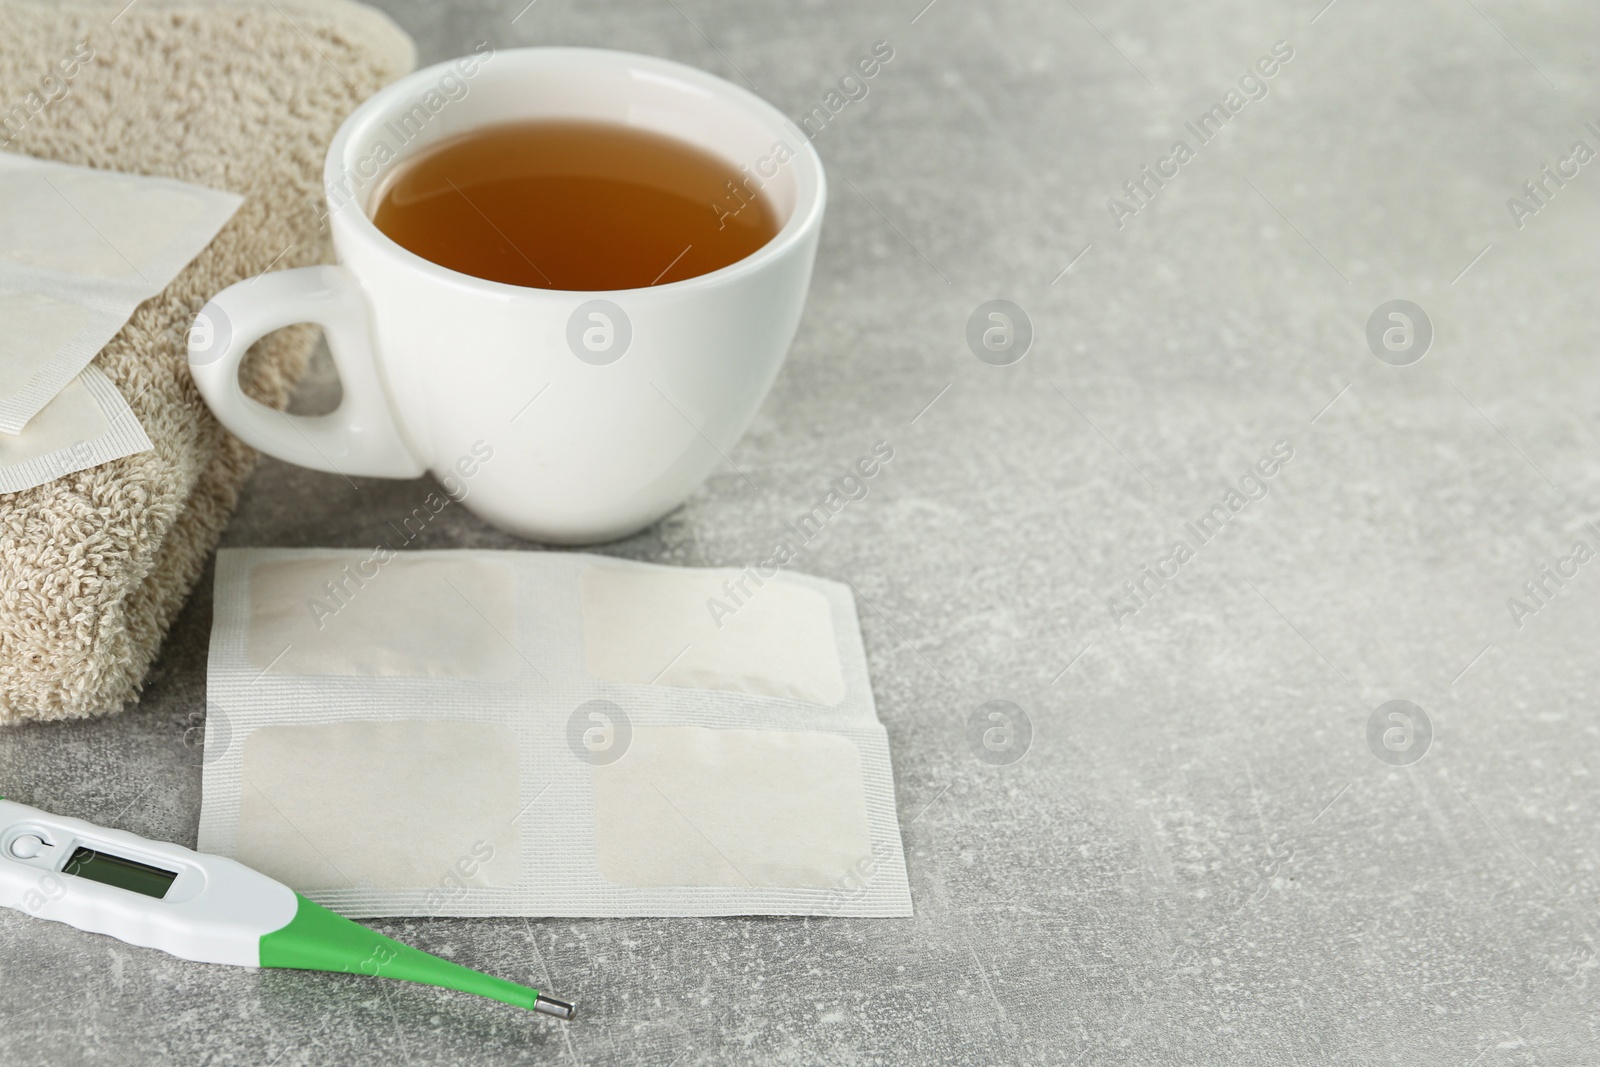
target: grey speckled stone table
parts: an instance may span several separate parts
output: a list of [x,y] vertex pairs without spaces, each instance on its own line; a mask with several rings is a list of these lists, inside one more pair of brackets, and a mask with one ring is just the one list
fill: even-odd
[[[1573,143],[1600,150],[1594,5],[1483,0],[1111,3],[762,4],[650,0],[597,9],[556,1],[437,5],[390,0],[429,63],[490,42],[598,44],[667,55],[746,82],[799,118],[880,39],[895,57],[816,139],[834,182],[811,301],[786,369],[732,462],[659,526],[605,551],[678,565],[744,564],[878,439],[893,443],[895,460],[805,551],[803,568],[856,584],[880,715],[889,730],[916,917],[902,920],[388,921],[379,926],[424,948],[581,998],[585,1016],[570,1028],[461,996],[371,981],[202,967],[8,913],[0,916],[0,1063],[1203,1063],[1592,1064],[1600,1060],[1600,656],[1600,536],[1600,369],[1593,358],[1600,262],[1600,164],[1578,162]],[[194,841],[201,776],[184,734],[201,720],[210,590],[181,616],[140,706],[112,720],[0,733],[0,779],[11,797],[182,842]],[[426,482],[344,481],[264,461],[225,539],[229,545],[371,546],[429,490]],[[964,339],[972,310],[995,297],[1023,307],[1036,335],[1024,359],[1006,367],[980,362]],[[967,716],[990,700],[1014,701],[1032,722],[1029,750],[1009,766],[981,761],[967,742]],[[453,507],[426,528],[425,547],[526,547]],[[1434,335],[1419,362],[1422,321],[1380,319],[1397,351],[1367,342],[1368,317],[1393,298],[1419,305]],[[1272,76],[1226,95],[1277,40],[1293,50]],[[1220,103],[1228,120],[1205,144],[1186,127]],[[1413,701],[1409,727],[1383,713],[1369,743],[1369,719],[1389,700]],[[1292,458],[1250,481],[1273,449]]]

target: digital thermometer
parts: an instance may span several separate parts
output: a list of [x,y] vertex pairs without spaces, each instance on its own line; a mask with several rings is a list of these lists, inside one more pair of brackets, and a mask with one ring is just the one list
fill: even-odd
[[353,973],[422,983],[471,993],[566,1020],[573,1018],[574,1005],[521,985],[475,971],[400,943],[326,909],[280,883],[233,860],[51,814],[0,797],[0,905],[198,962]]

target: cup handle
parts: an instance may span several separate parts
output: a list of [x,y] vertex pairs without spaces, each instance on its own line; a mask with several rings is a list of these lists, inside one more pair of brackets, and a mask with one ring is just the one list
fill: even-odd
[[[377,370],[365,296],[344,267],[323,265],[272,272],[228,287],[203,306],[189,332],[188,358],[191,374],[204,400],[221,423],[251,446],[274,457],[309,468],[346,475],[415,478],[427,469],[405,444],[393,417]],[[246,397],[239,384],[238,367],[249,346],[274,329],[301,322],[322,325],[342,383],[343,395],[336,411],[315,417],[291,415]]]

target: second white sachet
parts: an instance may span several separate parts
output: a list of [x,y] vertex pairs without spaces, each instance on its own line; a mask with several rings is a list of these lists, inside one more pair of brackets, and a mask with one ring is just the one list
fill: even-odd
[[238,195],[173,180],[74,166],[12,153],[0,153],[0,338],[0,433],[17,434],[63,389],[123,327],[139,304],[162,291],[207,245],[243,202]]
[[152,449],[150,439],[118,388],[95,365],[84,368],[18,435],[0,435],[0,493],[18,492],[118,458]]
[[548,915],[581,916],[768,914],[892,916],[911,914],[886,733],[877,719],[853,600],[847,586],[799,574],[663,567],[586,554],[472,551],[398,553],[263,549],[219,552],[208,694],[200,848],[237,859],[348,915]]

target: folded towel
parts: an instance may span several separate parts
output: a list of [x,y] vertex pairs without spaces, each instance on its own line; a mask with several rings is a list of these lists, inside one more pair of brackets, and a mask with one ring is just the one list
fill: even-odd
[[[367,95],[412,68],[415,49],[402,31],[377,11],[343,0],[302,0],[49,2],[0,0],[0,149],[90,166],[167,176],[240,193],[246,202],[214,241],[162,294],[146,302],[94,361],[122,391],[155,448],[18,493],[0,495],[0,723],[104,715],[133,700],[175,614],[197,580],[257,456],[211,417],[190,379],[185,356],[188,323],[207,299],[228,284],[261,272],[328,260],[326,228],[319,220],[322,157],[341,120]],[[241,374],[247,393],[282,407],[312,348],[316,333],[302,325],[278,332],[255,346]]]

